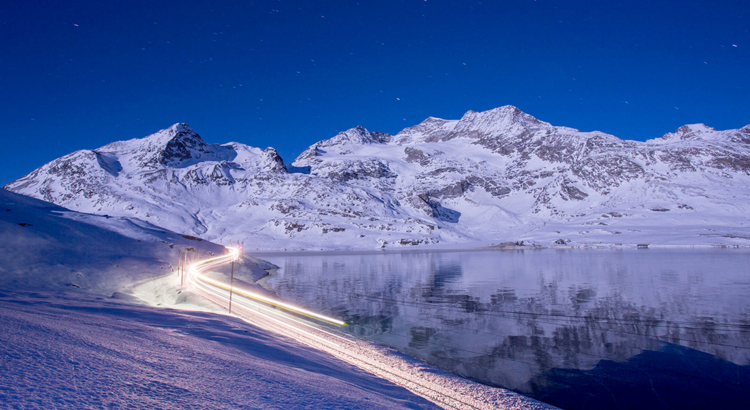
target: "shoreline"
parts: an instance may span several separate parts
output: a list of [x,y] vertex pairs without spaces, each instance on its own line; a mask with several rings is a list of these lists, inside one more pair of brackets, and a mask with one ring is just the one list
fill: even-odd
[[306,254],[314,254],[318,255],[350,253],[363,254],[383,254],[406,253],[487,251],[525,251],[552,250],[635,250],[660,249],[750,249],[750,245],[704,244],[687,245],[681,244],[592,244],[547,246],[537,245],[510,246],[496,245],[483,245],[456,247],[450,245],[441,246],[432,245],[403,247],[381,248],[313,249],[255,249],[245,248],[245,252],[254,256],[273,255]]

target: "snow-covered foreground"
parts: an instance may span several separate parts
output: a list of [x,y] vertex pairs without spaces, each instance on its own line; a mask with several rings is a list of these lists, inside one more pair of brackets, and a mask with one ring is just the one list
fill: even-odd
[[[80,214],[51,204],[0,190],[0,325],[4,329],[0,334],[0,404],[13,408],[187,408],[436,408],[435,404],[407,390],[294,339],[295,334],[277,335],[268,324],[260,328],[242,319],[221,313],[222,309],[191,292],[180,291],[180,281],[175,271],[178,249],[195,248],[197,252],[187,252],[193,260],[224,252],[221,246],[170,232],[137,220]],[[512,408],[545,408],[541,404],[506,391],[478,385],[419,364],[412,359],[403,358],[399,361],[438,381],[449,381],[452,385],[439,387],[468,392],[491,408],[502,402]],[[249,258],[237,267],[239,281],[249,285],[268,264]],[[394,352],[351,341],[357,348],[397,357]],[[179,309],[157,309],[151,305],[171,306]],[[417,392],[419,387],[407,386]]]
[[359,409],[382,408],[437,408],[433,404],[401,388],[309,347],[263,331],[237,318],[209,313],[159,309],[84,295],[65,295],[4,293],[0,298],[2,360],[0,364],[0,407],[63,408],[326,408]]
[[[153,308],[122,292],[130,292],[135,283],[167,278],[179,292],[169,260],[176,261],[178,247],[195,246],[195,241],[136,221],[80,214],[47,203],[0,190],[0,327],[0,355],[0,407],[23,408],[368,408],[436,408],[433,404],[414,394],[316,350],[283,337],[267,333],[235,317],[215,313]],[[224,248],[201,241],[201,251],[218,252]],[[183,297],[178,301],[194,302],[188,305],[200,308],[201,301]]]

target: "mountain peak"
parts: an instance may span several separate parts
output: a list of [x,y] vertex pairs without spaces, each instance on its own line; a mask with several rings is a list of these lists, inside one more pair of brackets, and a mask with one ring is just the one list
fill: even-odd
[[463,136],[475,139],[488,139],[506,138],[523,135],[527,135],[531,132],[547,128],[552,129],[552,125],[537,119],[514,106],[508,105],[481,112],[468,111],[458,122],[448,138],[454,138],[459,136]]
[[706,125],[702,123],[698,123],[696,124],[688,124],[681,127],[677,129],[677,132],[686,133],[690,132],[691,133],[701,133],[717,131],[713,128]]
[[702,123],[698,123],[696,124],[687,124],[680,127],[674,132],[665,134],[662,138],[664,140],[684,140],[696,138],[702,138],[712,134],[716,133],[715,128],[706,125]]
[[[530,115],[511,105],[504,106],[481,112],[477,112],[470,110],[466,112],[459,122],[459,128],[469,127],[486,126],[491,124],[495,124],[499,126],[509,126],[513,124],[532,125],[541,125],[545,123]],[[493,128],[497,128],[495,125]]]
[[462,136],[472,138],[496,137],[504,135],[518,135],[526,131],[548,128],[552,128],[551,124],[541,121],[511,105],[506,105],[501,107],[479,112],[471,110],[467,111],[459,120],[446,120],[433,117],[429,117],[418,125],[407,128],[398,133],[395,139],[398,144],[425,142],[445,141]]
[[176,123],[165,130],[167,139],[166,144],[167,145],[174,142],[175,144],[180,143],[192,147],[209,145],[200,137],[201,136],[185,123]]
[[174,124],[168,128],[168,130],[176,134],[185,133],[194,133],[196,132],[185,123],[176,123]]
[[231,146],[224,147],[219,145],[206,143],[194,130],[184,123],[175,123],[169,127],[142,138],[135,138],[130,140],[113,142],[97,149],[97,153],[106,153],[114,156],[136,168],[144,167],[152,170],[163,166],[175,168],[183,168],[204,161],[218,161],[231,160],[236,157],[237,153]]
[[268,147],[263,151],[263,155],[266,160],[266,164],[265,165],[267,169],[275,171],[281,171],[286,172],[287,168],[283,161],[282,157],[278,154],[277,150],[272,147]]
[[169,166],[175,166],[187,160],[200,158],[202,154],[209,152],[209,145],[194,131],[186,124],[182,123],[177,123],[167,129],[166,133],[169,138],[160,153],[158,160],[162,165]]
[[342,132],[330,139],[322,141],[319,145],[322,147],[328,147],[336,145],[363,145],[377,143],[384,143],[390,141],[391,136],[388,133],[372,132],[361,126],[357,126]]
[[205,141],[191,128],[186,123],[175,123],[169,127],[161,130],[155,133],[140,139],[132,140],[130,141],[141,141],[146,142],[150,145],[154,145],[160,147],[164,147],[174,140],[179,141],[183,141],[187,144],[192,145],[206,145]]

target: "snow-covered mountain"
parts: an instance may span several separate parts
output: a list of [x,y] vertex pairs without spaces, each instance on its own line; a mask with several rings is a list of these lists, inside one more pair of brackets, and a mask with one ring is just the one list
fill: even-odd
[[428,119],[393,136],[356,127],[310,146],[288,167],[273,148],[263,150],[238,143],[208,144],[185,124],[177,124],[144,138],[112,143],[95,150],[80,150],[51,162],[6,186],[10,190],[85,212],[141,218],[156,225],[217,241],[244,241],[248,249],[308,249],[365,248],[433,244],[485,244],[524,240],[542,245],[651,244],[750,244],[750,125],[738,130],[717,131],[702,124],[681,126],[677,131],[646,142],[626,141],[601,132],[584,132],[543,122],[510,105],[483,112],[468,111],[460,120]]

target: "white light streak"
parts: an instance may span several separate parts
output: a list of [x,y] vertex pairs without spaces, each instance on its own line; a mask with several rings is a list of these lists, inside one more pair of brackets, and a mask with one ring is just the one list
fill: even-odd
[[186,271],[188,287],[205,298],[221,305],[228,302],[230,290],[236,294],[233,300],[240,309],[237,317],[263,329],[290,337],[311,347],[325,351],[342,360],[406,388],[447,409],[473,409],[522,408],[541,409],[545,406],[522,397],[510,395],[502,390],[476,384],[464,379],[435,371],[418,362],[405,359],[402,355],[393,353],[386,349],[330,332],[314,323],[305,321],[272,307],[276,307],[330,324],[345,326],[345,322],[332,318],[244,289],[233,287],[225,283],[202,274],[212,268],[235,261],[240,257],[241,249],[230,248],[230,252],[226,255],[210,258],[190,265]]
[[[338,326],[346,326],[347,324],[343,321],[323,315],[249,290],[230,285],[230,284],[208,277],[202,273],[207,270],[221,265],[235,261],[239,258],[240,252],[240,248],[228,248],[231,251],[228,254],[208,259],[194,263],[188,267],[188,285],[205,290],[209,290],[207,285],[226,290],[245,297],[284,309],[288,311]],[[212,291],[214,295],[227,301],[229,298]]]

